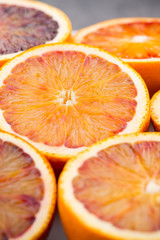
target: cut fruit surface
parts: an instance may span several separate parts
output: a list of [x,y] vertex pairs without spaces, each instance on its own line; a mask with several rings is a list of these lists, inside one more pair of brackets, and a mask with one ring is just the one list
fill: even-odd
[[78,32],[75,36],[75,41],[99,47],[105,49],[105,50],[114,54],[123,59],[142,59],[155,58],[159,58],[160,56],[158,49],[160,49],[160,41],[159,43],[160,37],[159,33],[160,31],[160,19],[154,20],[148,19],[147,18],[145,22],[143,19],[136,19],[135,21],[127,19],[122,20],[121,18],[119,21],[118,20],[111,20],[94,25]]
[[71,30],[71,24],[67,16],[60,10],[46,4],[42,3],[38,1],[16,0],[11,1],[9,0],[0,0],[0,14],[1,18],[0,23],[0,29],[1,33],[0,40],[0,65],[13,57],[18,53],[33,47],[47,43],[57,42],[61,42],[65,41],[70,38]]
[[86,44],[102,48],[115,55],[122,58],[126,62],[129,64],[142,75],[143,79],[145,80],[148,87],[151,95],[160,88],[159,74],[160,60],[159,50],[160,48],[160,34],[159,36],[160,28],[160,19],[154,18],[124,18],[120,19],[117,19],[105,21],[91,26],[78,31],[73,40],[74,42]]
[[30,50],[18,56],[3,67],[0,73],[0,123],[0,127],[5,130],[19,135],[37,147],[41,152],[54,161],[59,158],[64,162],[77,153],[99,140],[105,139],[116,134],[135,132],[146,130],[149,122],[149,98],[146,86],[140,76],[129,67],[116,58],[97,48],[93,48],[82,45],[68,44],[54,44],[56,45],[41,46]]
[[152,122],[156,131],[160,131],[160,106],[159,108],[160,104],[160,91],[156,92],[158,93],[155,93],[151,100],[151,116]]
[[105,240],[109,239],[138,240],[160,240],[160,147],[160,133],[137,133],[135,134],[123,135],[110,138],[108,140],[100,142],[92,146],[82,153],[78,154],[75,158],[68,162],[63,170],[59,179],[58,198],[59,211],[63,225],[69,240],[79,239]]
[[37,239],[46,231],[55,210],[56,194],[56,183],[53,171],[45,158],[40,155],[35,148],[16,136],[0,131],[0,217],[0,239],[32,240]]

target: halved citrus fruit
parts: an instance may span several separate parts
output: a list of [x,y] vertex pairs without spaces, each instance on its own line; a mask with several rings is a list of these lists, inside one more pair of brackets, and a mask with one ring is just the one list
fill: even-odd
[[97,141],[107,138],[113,135],[126,133],[143,131],[147,129],[149,122],[149,97],[147,89],[144,82],[138,74],[128,66],[115,57],[102,50],[82,45],[70,44],[52,44],[37,47],[26,52],[18,56],[3,66],[0,72],[0,128],[12,133],[19,135],[31,143],[51,160],[55,167],[61,168],[68,159]]
[[67,163],[62,172],[59,179],[58,196],[58,202],[61,219],[66,233],[69,240],[79,240],[83,239],[88,240],[105,240],[109,239],[138,240],[160,240],[160,133],[137,133],[132,134],[111,137],[106,141],[100,142],[90,147],[83,153],[81,153]]
[[154,126],[155,130],[160,131],[160,91],[158,91],[158,92],[154,94],[151,100],[151,116],[152,122]]
[[12,239],[19,240],[33,240],[37,239],[46,231],[51,220],[55,209],[56,195],[56,183],[54,174],[52,169],[45,158],[38,153],[38,151],[28,143],[16,136],[0,131],[0,240],[7,240]]
[[57,42],[61,42],[65,41],[70,38],[71,32],[71,25],[70,21],[66,15],[62,11],[58,9],[38,1],[16,0],[0,0],[0,33],[1,31],[0,40],[0,66],[5,62],[21,52],[35,46],[47,43]]
[[160,89],[160,81],[159,77],[160,73],[160,19],[156,18],[123,18],[121,19],[116,19],[104,21],[81,30],[74,36],[73,41],[78,43],[82,43],[95,46],[100,47],[116,55],[121,58],[127,63],[131,65],[135,70],[139,72],[145,81],[149,89],[151,95]]

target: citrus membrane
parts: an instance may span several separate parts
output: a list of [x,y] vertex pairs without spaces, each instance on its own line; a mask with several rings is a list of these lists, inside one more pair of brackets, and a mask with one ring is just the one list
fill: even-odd
[[151,100],[151,119],[153,124],[156,131],[160,131],[160,111],[159,107],[160,97],[160,91],[156,92],[153,96]]
[[1,82],[0,95],[1,127],[7,131],[18,134],[28,140],[44,153],[53,156],[53,152],[56,156],[64,158],[72,156],[99,140],[105,139],[116,134],[121,134],[125,132],[143,131],[148,127],[149,117],[149,99],[147,90],[143,81],[137,73],[116,58],[98,49],[80,45],[61,43],[63,44],[47,45],[41,46],[30,50],[15,58],[7,64],[2,69],[0,73]]
[[[35,239],[43,233],[50,221],[55,207],[55,179],[52,170],[46,161],[31,147],[23,141],[13,136],[6,133],[0,132],[0,211],[1,215],[0,222],[0,239]],[[47,205],[44,214],[44,205]],[[46,173],[48,175],[45,180]],[[40,161],[37,164],[36,161]]]
[[[70,148],[87,146],[92,144],[98,140],[117,134],[126,128],[128,122],[134,117],[136,109],[137,103],[136,99],[137,91],[131,78],[116,65],[92,55],[87,56],[84,54],[74,51],[64,52],[66,51],[56,51],[44,54],[41,56],[34,56],[30,58],[13,68],[11,73],[5,80],[4,85],[0,90],[0,108],[4,111],[3,116],[15,132],[21,135],[26,136],[30,139],[36,142],[42,142],[47,145],[54,146],[63,145]],[[59,73],[56,72],[60,66]],[[33,121],[33,116],[37,116]],[[119,82],[119,88],[116,87]]]
[[124,59],[138,59],[159,58],[160,56],[159,52],[160,46],[160,21],[155,19],[150,19],[143,21],[143,19],[132,20],[128,19],[128,21],[115,19],[116,23],[112,20],[100,23],[79,31],[75,37],[75,42],[78,42],[99,47],[100,47]]
[[0,40],[0,66],[20,53],[35,46],[36,46],[48,43],[58,42],[62,42],[66,41],[70,38],[71,34],[71,23],[68,17],[60,10],[52,6],[46,4],[39,1],[15,0],[0,0],[0,17],[1,15],[0,28],[1,33]]
[[15,52],[23,51],[35,46],[43,44],[47,41],[53,40],[57,34],[59,26],[57,21],[56,21],[50,16],[40,10],[29,7],[15,5],[9,4],[0,4],[0,13],[1,19],[0,30],[1,34],[0,39],[0,55],[6,54],[17,53]]
[[[69,240],[75,239],[70,235],[74,228],[74,236],[77,239],[128,239],[126,240],[135,239],[150,239],[158,240],[160,235],[160,169],[159,158],[160,160],[160,134],[156,133],[139,133],[135,134],[123,135],[110,138],[108,140],[100,142],[90,147],[84,152],[79,154],[66,164],[59,180],[59,207],[61,219]],[[71,222],[69,226],[67,219]]]
[[140,141],[133,144],[127,143],[121,143],[103,150],[99,151],[95,157],[92,157],[85,161],[82,166],[78,170],[78,176],[72,181],[75,196],[84,206],[89,212],[95,215],[100,219],[107,222],[111,222],[115,226],[121,229],[127,229],[147,232],[159,230],[160,228],[159,222],[160,218],[159,212],[160,194],[159,167],[160,146],[160,142],[148,141]]

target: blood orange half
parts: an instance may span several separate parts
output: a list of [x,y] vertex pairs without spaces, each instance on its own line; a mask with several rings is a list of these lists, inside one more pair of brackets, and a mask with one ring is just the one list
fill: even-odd
[[9,59],[10,59],[19,53],[32,47],[43,44],[48,43],[57,42],[61,42],[65,41],[70,38],[71,32],[71,25],[70,21],[66,15],[62,11],[58,9],[38,1],[16,0],[0,0],[0,55],[0,66]]
[[67,44],[55,44],[36,47],[18,56],[4,66],[0,72],[0,128],[18,135],[22,137],[31,143],[50,159],[53,163],[61,168],[64,163],[71,157],[80,152],[97,141],[107,138],[111,135],[142,131],[147,129],[149,122],[149,98],[147,89],[142,79],[136,72],[116,58],[102,50],[81,45]]
[[160,34],[160,19],[156,18],[124,18],[120,19],[115,19],[102,22],[85,28],[77,32],[73,39],[73,41],[78,43],[82,43],[95,46],[100,47],[116,55],[121,58],[127,63],[131,65],[135,70],[139,72],[145,81],[149,89],[151,95],[155,92],[160,89],[160,82],[159,78],[160,72]]
[[158,92],[154,94],[151,100],[151,116],[152,122],[156,131],[160,131],[160,91],[158,91]]
[[59,182],[58,194],[59,210],[63,225],[69,240],[79,240],[83,239],[88,240],[109,240],[113,239],[134,240],[160,240],[160,133],[137,133],[112,137],[107,140],[96,144],[67,163],[60,177]]
[[54,174],[52,169],[45,158],[38,153],[36,149],[21,139],[16,136],[0,131],[0,240],[34,240],[39,238],[46,231],[55,211],[56,193],[56,183]]

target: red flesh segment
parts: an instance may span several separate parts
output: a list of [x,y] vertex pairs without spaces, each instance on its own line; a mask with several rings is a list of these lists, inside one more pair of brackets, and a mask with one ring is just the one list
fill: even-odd
[[15,238],[20,236],[32,225],[39,210],[40,206],[40,202],[43,198],[44,188],[40,173],[38,169],[36,169],[35,165],[31,157],[18,147],[8,142],[4,142],[0,139],[0,239],[6,239]]
[[43,143],[52,146],[65,146],[69,148],[74,148],[91,145],[97,141],[119,133],[126,127],[128,121],[133,119],[136,109],[137,103],[135,99],[137,93],[134,84],[129,76],[121,70],[118,66],[100,58],[92,55],[87,56],[81,52],[71,51],[56,51],[47,53],[42,56],[35,56],[18,65],[13,69],[11,74],[5,79],[3,87],[0,90],[0,108],[4,111],[3,116],[15,132],[23,136],[26,136],[33,141]]
[[0,55],[14,53],[26,50],[32,47],[40,45],[55,38],[58,32],[58,23],[49,16],[41,11],[31,8],[19,6],[14,5],[0,4],[0,14],[1,18],[0,29],[1,34],[0,37]]
[[136,22],[134,23],[129,23],[119,24],[113,25],[98,29],[93,32],[87,34],[83,39],[82,43],[94,46],[100,47],[122,58],[140,59],[147,58],[156,57],[160,58],[160,22]]
[[137,231],[148,232],[160,230],[160,206],[159,204],[160,192],[151,193],[147,192],[147,187],[149,183],[153,181],[159,185],[160,173],[160,142],[139,142],[132,144],[128,143],[124,143],[109,147],[97,153],[97,157],[92,157],[86,160],[78,170],[78,176],[74,178],[72,183],[75,197],[83,204],[87,211],[94,214],[101,220],[112,223],[115,227]]

